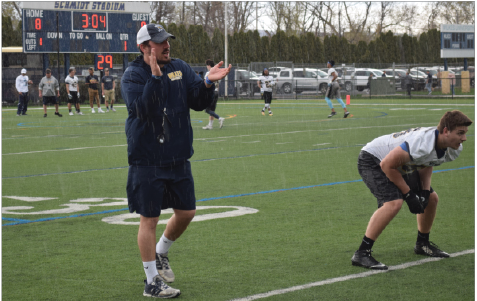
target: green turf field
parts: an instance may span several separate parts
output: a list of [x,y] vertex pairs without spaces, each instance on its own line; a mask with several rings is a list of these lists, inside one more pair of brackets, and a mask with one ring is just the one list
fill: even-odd
[[[441,260],[416,262],[426,258],[412,253],[417,234],[416,219],[405,205],[374,245],[375,259],[397,269],[385,273],[365,274],[368,270],[351,265],[351,257],[359,245],[370,217],[377,207],[375,199],[362,182],[357,169],[357,157],[362,146],[378,136],[418,126],[435,126],[446,110],[459,109],[475,121],[474,99],[351,100],[351,117],[344,119],[341,108],[335,103],[338,115],[328,120],[329,109],[323,100],[274,100],[272,104],[273,116],[261,116],[261,101],[219,101],[216,113],[227,118],[223,128],[219,130],[217,120],[212,131],[201,130],[209,117],[203,112],[191,112],[195,154],[191,159],[198,203],[197,220],[172,247],[168,256],[177,279],[171,286],[182,290],[181,300],[252,300],[263,296],[267,300],[474,300],[474,242],[475,124],[470,127],[462,154],[457,160],[435,168],[431,184],[441,198],[430,240],[455,257]],[[127,149],[124,128],[127,112],[124,105],[116,105],[117,113],[93,114],[84,108],[85,116],[69,116],[65,107],[61,107],[62,118],[55,117],[50,107],[46,119],[39,108],[30,108],[27,116],[16,117],[16,109],[2,109],[2,300],[142,300],[144,274],[137,244],[138,219],[126,209]],[[163,233],[164,223],[158,226],[158,237]],[[171,214],[166,212],[160,219],[165,221]]]

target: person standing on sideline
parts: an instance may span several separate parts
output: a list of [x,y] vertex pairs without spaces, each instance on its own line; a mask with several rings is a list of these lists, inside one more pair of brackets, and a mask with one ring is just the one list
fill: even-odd
[[[170,58],[169,38],[176,38],[171,34],[167,33],[161,25],[149,24],[142,27],[137,34],[137,42],[141,55],[129,64],[121,79],[121,92],[126,104],[128,112],[125,129],[128,143],[128,159],[129,167],[127,185],[127,191],[129,211],[141,215],[137,241],[146,277],[143,295],[151,297],[172,298],[180,295],[180,290],[169,287],[165,282],[172,282],[176,279],[169,263],[169,248],[180,237],[194,217],[196,210],[194,184],[189,160],[193,154],[193,132],[190,119],[190,109],[201,111],[208,107],[213,101],[215,87],[213,83],[223,78],[230,72],[231,66],[222,69],[223,61],[214,66],[204,80],[197,76],[192,68],[182,60]],[[168,222],[162,236],[156,244],[156,229],[161,209],[173,208],[174,213]]]
[[97,103],[98,109],[98,113],[106,113],[101,109],[100,104],[98,86],[99,85],[97,85],[99,81],[98,76],[94,75],[94,68],[90,67],[88,71],[90,75],[85,78],[85,82],[88,86],[89,100],[92,114],[93,113],[95,113],[94,106],[95,105],[93,105],[95,98]]
[[46,68],[46,75],[41,79],[39,86],[39,97],[42,98],[43,96],[43,101],[44,117],[47,117],[47,104],[50,103],[55,105],[55,114],[59,117],[63,117],[58,111],[59,106],[58,102],[58,98],[60,96],[59,89],[59,84],[56,78],[51,75],[51,70]]
[[116,111],[113,107],[114,102],[115,98],[115,82],[114,77],[109,75],[109,68],[105,68],[104,70],[105,76],[101,79],[102,95],[103,96],[105,100],[106,112],[109,112],[108,100],[112,101],[111,102],[111,109],[113,112],[117,112]]
[[273,116],[270,105],[271,105],[272,99],[272,95],[273,87],[276,83],[274,78],[269,73],[268,69],[264,67],[262,74],[259,78],[257,82],[257,84],[260,89],[264,99],[265,105],[261,112],[263,116],[264,114],[265,116],[265,110],[268,109],[269,116]]
[[74,114],[71,109],[71,104],[73,104],[74,108],[75,108],[78,115],[84,115],[80,110],[79,100],[80,94],[78,90],[78,79],[75,75],[76,71],[73,67],[69,69],[69,74],[65,79],[66,86],[66,90],[68,95],[68,105],[69,115],[74,115]]
[[409,96],[410,99],[411,97],[411,92],[412,82],[412,78],[409,73],[409,71],[406,72],[406,77],[405,75],[404,80],[406,87],[407,92]]
[[381,77],[385,77],[383,78],[388,77],[386,75],[386,71],[383,71],[383,73]]
[[432,79],[433,81],[430,71],[427,71],[427,77],[426,88],[427,88],[429,93],[427,94],[430,95],[432,94]]
[[330,99],[330,97],[334,96],[340,104],[344,110],[344,118],[347,118],[350,114],[347,109],[345,104],[341,98],[340,91],[340,87],[337,79],[338,75],[336,71],[333,67],[335,63],[332,59],[327,63],[328,73],[328,88],[325,95],[325,99],[328,105],[332,111],[328,118],[330,118],[337,114]]
[[367,93],[370,94],[370,91],[371,81],[374,75],[371,71],[370,74],[368,78],[367,87]]
[[24,67],[21,71],[21,75],[19,75],[16,79],[16,90],[18,91],[19,95],[19,99],[17,112],[17,116],[24,115],[28,115],[26,114],[28,103],[28,93],[29,91],[27,86],[34,83],[29,79],[27,75],[26,76],[27,71]]
[[374,243],[386,227],[398,213],[405,200],[412,214],[417,214],[417,241],[414,248],[414,253],[434,257],[449,257],[449,254],[441,250],[433,243],[429,241],[430,232],[436,215],[438,196],[431,186],[431,178],[434,166],[439,166],[444,163],[454,161],[462,151],[462,144],[466,139],[466,134],[472,121],[459,110],[446,112],[440,121],[437,127],[419,127],[379,137],[375,139],[362,148],[358,160],[358,170],[365,184],[376,198],[378,203],[378,208],[371,217],[359,249],[354,254],[351,260],[353,265],[371,269],[388,270],[387,266],[375,260],[371,254]]
[[[213,128],[213,124],[214,118],[218,119],[219,121],[220,129],[221,127],[222,129],[225,118],[221,117],[217,114],[215,112],[218,99],[219,87],[219,82],[218,80],[215,86],[215,89],[213,101],[210,106],[206,108],[205,112],[210,115],[209,118],[209,124],[202,129],[206,130],[212,130]],[[208,71],[205,76],[206,78],[210,72],[210,71],[215,65],[216,64],[212,60],[208,59],[207,61],[206,59],[206,66]]]

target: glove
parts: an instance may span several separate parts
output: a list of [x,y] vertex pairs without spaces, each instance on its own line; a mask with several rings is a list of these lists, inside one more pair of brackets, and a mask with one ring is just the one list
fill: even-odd
[[406,194],[404,195],[404,199],[406,202],[408,206],[411,213],[415,214],[419,214],[424,213],[423,200],[425,199],[419,196],[411,190]]
[[68,98],[71,100],[72,99],[72,95],[70,94],[68,94]]
[[422,190],[420,194],[421,199],[423,207],[423,211],[426,208],[429,202],[430,192],[429,190]]
[[80,98],[80,92],[78,90],[77,95],[77,97]]

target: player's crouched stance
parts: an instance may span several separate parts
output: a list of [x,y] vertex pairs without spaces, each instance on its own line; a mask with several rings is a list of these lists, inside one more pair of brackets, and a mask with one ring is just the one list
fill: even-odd
[[377,261],[371,255],[373,244],[385,228],[397,214],[405,201],[412,213],[417,215],[418,233],[414,253],[434,257],[449,257],[449,254],[439,249],[436,245],[429,241],[429,235],[435,218],[438,200],[438,195],[430,185],[433,167],[455,160],[462,150],[462,144],[466,139],[466,134],[472,121],[459,110],[445,113],[437,127],[421,127],[379,137],[370,142],[361,150],[358,160],[358,170],[364,182],[377,199],[378,203],[378,208],[372,216],[368,224],[365,235],[359,248],[351,259],[353,265],[371,269],[388,270],[387,266]]

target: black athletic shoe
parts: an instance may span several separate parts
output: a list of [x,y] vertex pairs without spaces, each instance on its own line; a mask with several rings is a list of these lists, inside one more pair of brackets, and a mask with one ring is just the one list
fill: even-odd
[[354,254],[351,260],[352,261],[352,265],[356,266],[360,266],[365,268],[379,270],[388,270],[388,267],[374,259],[371,255],[372,250],[357,250]]
[[344,118],[347,118],[350,114],[350,112],[345,112],[344,114]]
[[26,113],[22,113],[22,115],[28,115]]
[[418,241],[415,246],[414,251],[416,254],[429,256],[432,257],[449,257],[451,256],[447,253],[439,249],[437,245],[432,242],[428,241],[422,242]]
[[331,112],[330,116],[329,114],[328,117],[329,118],[330,118],[338,113],[334,112]]
[[46,115],[45,113],[43,117],[47,117],[47,113]]
[[58,113],[60,112],[55,112],[55,115],[59,116],[57,117],[62,117],[62,114]]
[[169,287],[168,285],[164,283],[160,276],[161,275],[156,275],[153,280],[152,284],[147,284],[147,282],[145,279],[145,286],[143,294],[143,296],[159,298],[174,298],[180,295],[181,294],[180,290]]

